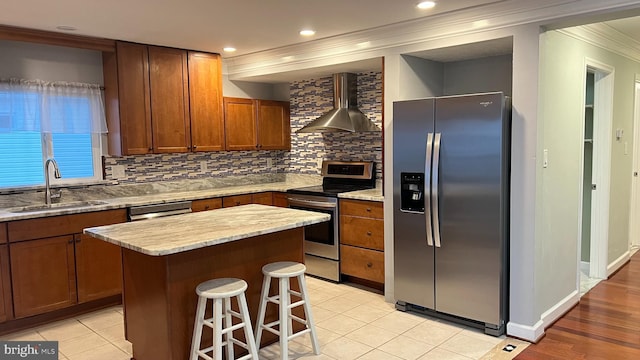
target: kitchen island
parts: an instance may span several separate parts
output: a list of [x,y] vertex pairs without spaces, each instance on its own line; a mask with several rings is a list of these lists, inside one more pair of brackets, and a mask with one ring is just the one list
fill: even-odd
[[[199,283],[213,278],[232,277],[244,279],[249,285],[246,294],[253,325],[258,309],[262,279],[261,269],[263,265],[277,261],[303,261],[303,226],[328,221],[331,216],[321,213],[259,205],[245,205],[157,219],[83,229],[84,233],[122,247],[123,269],[123,302],[125,314],[125,336],[133,345],[133,355],[135,360],[182,360],[188,358],[197,301],[195,288]],[[273,308],[268,317],[274,320],[277,315]],[[274,336],[265,338],[263,343],[274,341]]]

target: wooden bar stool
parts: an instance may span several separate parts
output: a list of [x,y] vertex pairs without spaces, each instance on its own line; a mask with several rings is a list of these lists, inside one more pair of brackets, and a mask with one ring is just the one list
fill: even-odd
[[[197,360],[201,357],[208,360],[222,360],[222,348],[226,345],[227,359],[234,359],[234,344],[248,350],[248,354],[238,360],[251,359],[258,360],[258,353],[251,325],[245,294],[248,285],[244,280],[233,278],[221,278],[207,281],[199,284],[195,291],[199,295],[193,334],[190,360]],[[204,349],[200,349],[203,325],[213,329],[213,346]],[[233,331],[244,327],[246,343],[241,342],[233,337]],[[213,311],[212,318],[205,320],[205,312],[208,300],[213,300]],[[231,297],[237,297],[239,312],[232,310],[231,303]],[[233,325],[233,317],[241,319],[238,324]],[[212,351],[214,358],[207,354]],[[223,334],[225,339],[223,343]]]
[[[288,351],[288,341],[305,334],[310,333],[313,350],[314,354],[319,355],[320,349],[309,303],[308,296],[304,274],[306,270],[305,265],[297,262],[275,262],[263,266],[262,270],[264,277],[258,317],[256,328],[256,343],[260,344],[262,330],[266,330],[279,336],[279,342],[281,350],[281,359],[287,359]],[[274,303],[279,305],[279,319],[268,324],[264,324],[264,319],[268,302]],[[279,282],[279,293],[270,297],[269,292],[272,278],[277,278]],[[303,305],[306,320],[293,315],[291,309]],[[292,330],[292,319],[305,325],[305,329],[294,334]],[[300,292],[295,291],[290,288],[290,278],[297,277],[300,288]],[[301,299],[291,304],[291,295]],[[274,329],[275,326],[279,326],[279,330]]]

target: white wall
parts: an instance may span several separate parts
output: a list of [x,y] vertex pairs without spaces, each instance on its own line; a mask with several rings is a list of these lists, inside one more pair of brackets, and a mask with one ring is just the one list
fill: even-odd
[[579,212],[580,200],[579,185],[582,180],[582,144],[583,110],[586,58],[615,67],[613,117],[613,129],[622,128],[625,136],[619,142],[612,136],[610,208],[607,258],[609,265],[628,251],[629,207],[632,160],[631,152],[625,154],[625,141],[632,148],[634,89],[635,74],[640,72],[640,64],[557,31],[549,31],[541,36],[541,95],[540,110],[544,128],[541,134],[539,155],[544,148],[549,150],[549,168],[539,170],[541,190],[538,196],[541,205],[536,215],[536,242],[540,248],[538,259],[536,285],[541,293],[538,309],[548,309],[555,306],[577,289],[577,254],[580,243],[579,235],[580,225]]
[[454,95],[485,92],[502,91],[508,96],[512,95],[512,55],[499,55],[461,61],[448,62],[444,64],[444,95]]
[[29,43],[0,40],[0,78],[8,78],[13,77],[33,80],[79,82],[103,85],[102,53],[98,51]]

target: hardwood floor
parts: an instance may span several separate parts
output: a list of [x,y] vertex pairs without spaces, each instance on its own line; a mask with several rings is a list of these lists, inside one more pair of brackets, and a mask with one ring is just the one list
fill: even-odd
[[556,360],[583,359],[596,360],[627,359],[640,359],[640,252],[637,252],[625,266],[607,281],[602,281],[582,298],[579,304],[546,330],[546,336],[537,344],[528,346],[516,359],[521,360]]

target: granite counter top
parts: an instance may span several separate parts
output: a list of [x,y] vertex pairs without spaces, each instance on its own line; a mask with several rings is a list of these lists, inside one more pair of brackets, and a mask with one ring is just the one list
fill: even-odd
[[[276,182],[258,183],[233,186],[226,186],[202,189],[180,191],[172,188],[173,191],[145,194],[132,194],[126,193],[114,194],[107,197],[89,197],[78,199],[73,199],[67,204],[66,200],[52,208],[38,211],[34,210],[24,212],[18,211],[33,204],[33,202],[25,202],[18,205],[0,209],[0,222],[79,213],[124,208],[135,206],[167,203],[181,201],[186,201],[243,194],[266,192],[284,192],[289,189],[317,184],[319,182],[310,182],[305,179],[298,179],[294,178]],[[76,200],[81,200],[88,204],[84,206],[73,206],[74,203],[80,203]],[[66,207],[64,205],[71,205]]]
[[337,194],[339,198],[352,199],[359,200],[372,201],[383,202],[384,198],[382,194],[382,186],[376,186],[376,188],[349,192]]
[[163,256],[251,237],[295,228],[322,222],[330,220],[330,215],[323,213],[252,204],[240,206],[142,221],[118,224],[84,229],[84,233],[105,241],[145,254],[155,256]]

